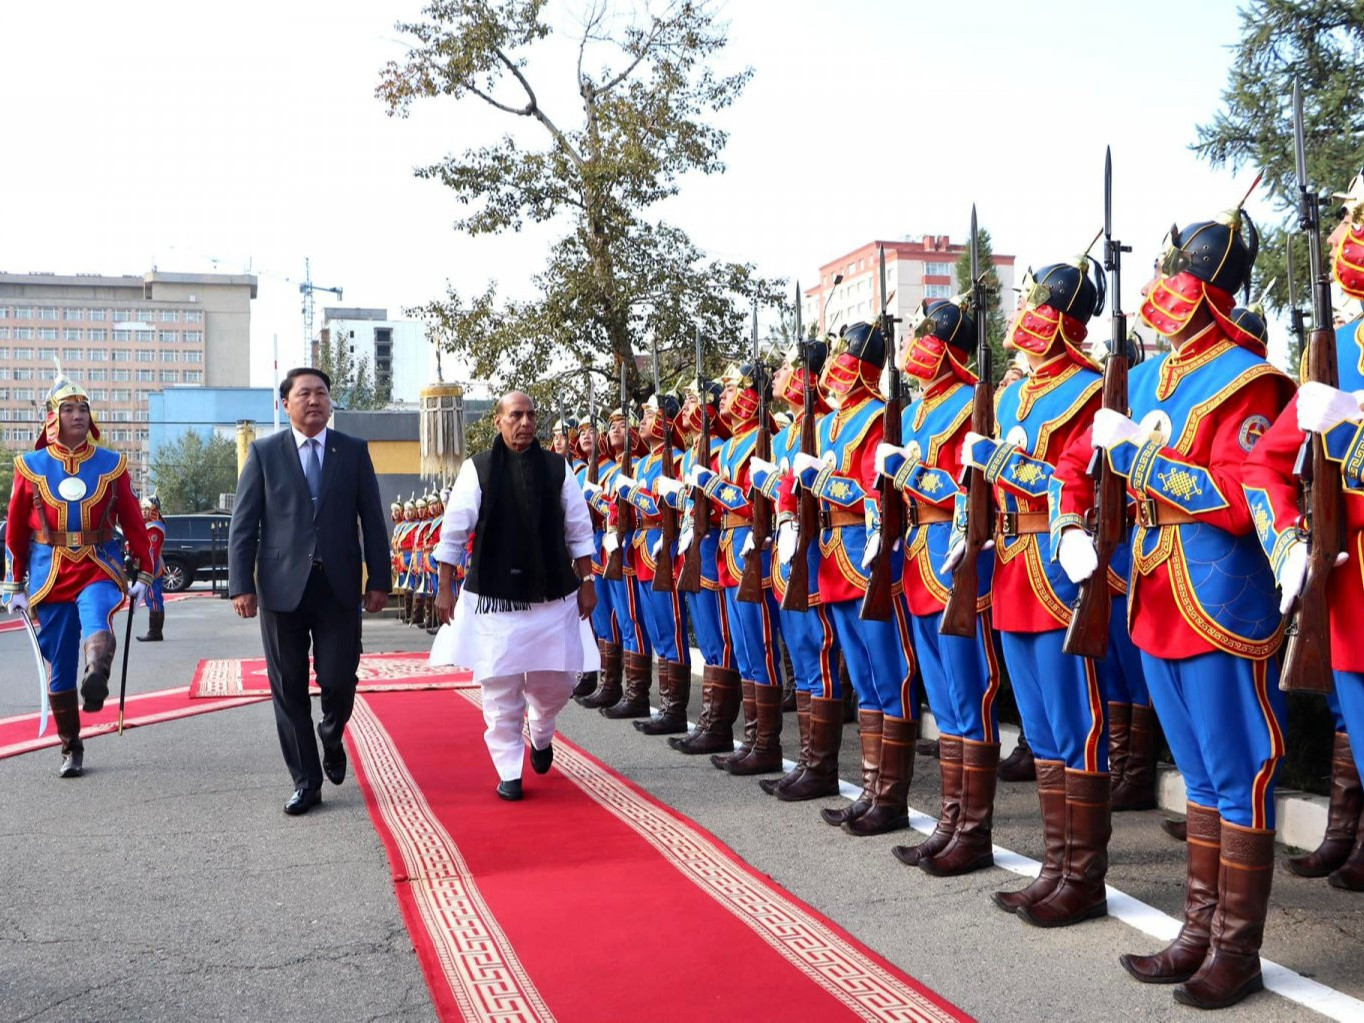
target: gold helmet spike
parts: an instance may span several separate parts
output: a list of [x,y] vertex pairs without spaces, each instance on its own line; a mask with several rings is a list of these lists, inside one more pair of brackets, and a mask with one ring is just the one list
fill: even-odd
[[1343,207],[1342,212],[1350,221],[1353,226],[1357,228],[1364,226],[1364,171],[1354,177],[1347,191],[1333,193],[1333,198],[1340,200]]
[[54,356],[55,375],[54,382],[46,397],[46,409],[50,412],[56,412],[60,407],[62,401],[77,398],[88,402],[88,396],[83,388],[65,375],[58,360]]

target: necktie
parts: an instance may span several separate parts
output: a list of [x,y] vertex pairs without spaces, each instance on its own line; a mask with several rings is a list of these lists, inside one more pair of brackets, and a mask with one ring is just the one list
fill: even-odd
[[303,467],[305,476],[314,506],[320,497],[321,480],[321,469],[318,451],[318,441],[314,438],[310,438],[305,441],[305,455],[303,461]]

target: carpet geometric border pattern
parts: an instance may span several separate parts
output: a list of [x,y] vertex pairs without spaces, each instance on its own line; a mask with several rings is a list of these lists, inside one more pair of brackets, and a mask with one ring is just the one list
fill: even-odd
[[[432,689],[450,689],[475,686],[471,673],[466,670],[445,666],[433,666],[428,663],[428,654],[420,652],[363,653],[357,670],[358,692],[389,692]],[[211,699],[256,697],[270,693],[265,661],[261,658],[235,659],[200,660],[190,687],[191,697]],[[310,693],[319,693],[316,683],[310,683]]]
[[[440,1018],[520,1022],[555,1018],[479,890],[479,882],[456,843],[423,794],[389,732],[363,697],[357,701],[348,734],[357,752],[357,772],[381,834],[386,831],[396,887]],[[554,766],[590,800],[649,845],[672,870],[739,923],[741,932],[766,944],[785,963],[843,1007],[847,1018],[874,1021],[958,1021],[970,1018],[751,867],[709,833],[559,735],[556,739]],[[456,695],[481,708],[481,693],[462,689]],[[658,1015],[656,1010],[641,1008],[641,1015]]]

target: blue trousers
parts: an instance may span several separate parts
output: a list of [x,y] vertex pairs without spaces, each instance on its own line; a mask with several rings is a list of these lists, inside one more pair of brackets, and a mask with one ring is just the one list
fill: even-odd
[[1328,702],[1336,719],[1336,731],[1350,735],[1351,748],[1356,764],[1364,763],[1364,673],[1333,671],[1335,690],[1328,695]]
[[782,634],[790,651],[797,689],[811,693],[815,697],[830,699],[842,699],[841,679],[837,668],[838,645],[836,632],[828,612],[821,605],[815,605],[805,612],[778,611]]
[[619,627],[622,647],[626,651],[648,655],[652,653],[650,641],[643,624],[643,610],[637,579],[632,575],[623,575],[620,580],[607,580],[606,585],[611,591],[611,602],[616,621]]
[[929,704],[942,734],[985,743],[999,742],[996,703],[1000,682],[999,661],[991,614],[988,610],[978,616],[977,635],[973,638],[946,635],[939,632],[942,613],[911,616],[913,643]]
[[750,603],[737,600],[738,586],[724,588],[724,603],[740,677],[762,685],[782,686],[783,682],[781,662],[777,652],[777,622],[778,608],[770,590],[765,589],[763,603]]
[[699,649],[706,664],[731,669],[735,667],[734,651],[730,636],[729,623],[722,604],[721,590],[708,589],[703,586],[698,592],[686,594],[687,607]]
[[74,690],[77,686],[81,643],[97,632],[112,631],[112,616],[124,600],[124,592],[113,582],[106,579],[88,584],[72,602],[42,602],[37,605],[39,649],[51,667],[49,691],[55,693]]
[[164,611],[165,604],[163,583],[162,579],[156,578],[149,586],[143,600],[145,606],[154,611]]
[[902,596],[892,600],[894,613],[890,622],[866,621],[859,617],[860,599],[821,605],[830,615],[861,709],[879,711],[888,716],[917,720],[918,700],[914,688],[916,671],[908,621],[909,616]]
[[1284,754],[1283,724],[1286,699],[1278,687],[1278,660],[1254,661],[1218,651],[1178,660],[1164,660],[1142,651],[1141,656],[1154,706],[1177,766],[1183,775],[1189,802],[1216,809],[1224,820],[1246,828],[1271,829],[1275,827],[1274,787],[1277,770]]
[[660,659],[690,665],[690,648],[687,637],[687,621],[686,608],[682,595],[674,591],[654,591],[651,583],[639,583],[641,603],[644,613],[645,627],[654,652]]
[[615,616],[614,605],[615,589],[602,576],[595,576],[595,586],[598,599],[592,615],[592,624],[594,633],[599,640],[616,645],[621,644],[621,630]]
[[1035,633],[1001,632],[1002,647],[1026,736],[1037,759],[1062,761],[1067,768],[1094,773],[1108,772],[1107,695],[1104,679],[1092,660],[1063,653],[1064,629]]
[[1144,706],[1150,706],[1150,697],[1142,667],[1140,653],[1132,642],[1127,623],[1127,599],[1124,594],[1114,598],[1110,620],[1108,654],[1098,665],[1107,686],[1109,701]]

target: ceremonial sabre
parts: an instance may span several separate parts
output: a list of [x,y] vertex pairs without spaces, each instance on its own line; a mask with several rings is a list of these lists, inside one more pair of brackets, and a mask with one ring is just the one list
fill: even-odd
[[38,672],[38,678],[40,685],[40,721],[38,734],[40,738],[44,735],[48,723],[49,713],[47,672],[44,659],[39,645],[36,632],[26,609],[20,616],[32,647]]
[[[133,620],[136,607],[136,602],[130,599],[125,632],[125,642],[123,650],[122,667],[122,674],[120,685],[118,723],[117,735],[122,736],[124,728],[124,712],[126,697],[126,690],[128,662],[132,633]],[[137,562],[132,562],[127,570],[130,577],[135,577],[131,574],[137,570]]]

